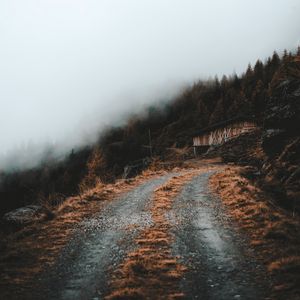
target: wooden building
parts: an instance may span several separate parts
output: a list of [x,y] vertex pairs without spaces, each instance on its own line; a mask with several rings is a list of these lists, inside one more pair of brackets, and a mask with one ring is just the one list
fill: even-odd
[[198,135],[193,138],[193,147],[206,147],[215,145],[219,145],[244,133],[252,131],[256,129],[257,125],[252,121],[241,118],[237,118],[229,120],[224,122],[218,123],[212,126],[206,128],[199,132]]

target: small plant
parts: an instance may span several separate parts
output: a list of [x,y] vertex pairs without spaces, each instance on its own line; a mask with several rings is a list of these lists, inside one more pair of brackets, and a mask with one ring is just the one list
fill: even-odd
[[102,153],[99,147],[97,147],[92,153],[89,159],[88,159],[86,167],[87,167],[87,173],[84,177],[82,181],[78,184],[79,192],[80,196],[90,189],[93,188],[102,183],[101,177],[103,177],[105,172],[105,161]]
[[53,211],[54,211],[55,208],[61,206],[64,201],[66,198],[66,196],[62,194],[58,193],[52,193],[47,195],[41,194],[38,197],[39,201],[38,201],[42,209],[45,214],[47,219],[53,219],[55,215]]

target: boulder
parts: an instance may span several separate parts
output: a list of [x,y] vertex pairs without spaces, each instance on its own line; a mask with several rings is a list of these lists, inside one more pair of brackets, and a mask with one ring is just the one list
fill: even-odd
[[36,205],[27,205],[29,206],[22,207],[14,210],[7,213],[3,216],[3,223],[6,225],[16,227],[22,227],[31,223],[35,221],[38,221],[46,218],[47,215],[45,211],[42,206]]
[[264,122],[264,128],[268,129],[277,128],[288,130],[290,134],[298,134],[300,129],[300,80],[285,80],[273,91],[272,95],[269,99],[265,113]]

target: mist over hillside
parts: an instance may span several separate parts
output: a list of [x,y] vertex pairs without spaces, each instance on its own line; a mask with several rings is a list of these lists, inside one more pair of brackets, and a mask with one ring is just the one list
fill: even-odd
[[74,128],[67,131],[62,126],[60,135],[56,139],[52,139],[48,136],[39,139],[21,140],[19,144],[12,146],[5,151],[5,146],[0,151],[0,171],[10,172],[29,169],[37,167],[46,161],[60,161],[64,159],[73,151],[77,151],[84,147],[94,145],[101,137],[103,133],[112,127],[124,126],[131,117],[135,115],[142,117],[147,114],[147,110],[150,103],[158,109],[162,109],[182,90],[186,88],[189,84],[178,83],[176,86],[170,85],[166,85],[165,87],[157,88],[153,91],[142,92],[138,95],[123,95],[122,100],[125,104],[118,106],[113,106],[105,113],[99,108],[80,118]]
[[[52,153],[51,147],[43,153],[44,158],[37,167],[8,173],[4,172],[0,173],[1,186],[0,191],[1,199],[6,199],[2,204],[2,212],[23,204],[47,200],[55,206],[69,196],[77,194],[82,190],[91,188],[99,182],[113,182],[122,177],[125,166],[139,160],[152,156],[162,161],[176,158],[173,153],[169,154],[171,149],[189,149],[192,144],[192,138],[204,127],[239,116],[252,118],[262,128],[268,129],[267,124],[275,132],[288,130],[279,141],[275,139],[276,147],[270,146],[271,150],[277,149],[277,154],[269,152],[264,160],[254,158],[255,168],[267,164],[269,154],[271,162],[284,150],[286,145],[293,143],[297,146],[297,135],[299,131],[290,130],[291,123],[294,129],[299,125],[299,107],[298,94],[300,71],[300,48],[292,53],[287,51],[280,57],[275,51],[264,63],[259,60],[253,66],[249,65],[242,75],[223,76],[220,80],[216,78],[206,81],[199,81],[181,91],[172,100],[150,106],[141,113],[131,115],[126,122],[107,127],[92,144],[87,144],[75,149],[70,150],[58,160]],[[281,109],[278,105],[282,99],[283,110],[290,109],[283,114],[280,110],[272,124],[268,119],[271,111]],[[152,153],[148,151],[151,138]],[[291,170],[295,168],[294,163]]]
[[189,86],[200,79],[228,76],[235,72],[240,76],[250,62],[253,66],[259,57],[263,62],[273,50],[295,49],[299,42],[299,17],[300,5],[298,0],[278,1],[242,1],[237,0],[221,1],[152,1],[146,4],[136,0],[122,1],[73,1],[71,6],[68,1],[32,1],[5,0],[0,3],[0,33],[2,44],[0,51],[0,101],[1,107],[0,136],[2,168],[11,169],[34,167],[41,163],[48,144],[57,158],[69,154],[73,149],[95,142],[106,127],[123,125],[130,115],[143,111],[148,105],[174,98],[182,86]]
[[297,55],[300,4],[298,0],[278,1],[242,1],[237,0],[219,1],[152,1],[146,4],[136,0],[122,1],[73,1],[71,8],[66,1],[44,1],[42,5],[35,0],[17,1],[0,1],[0,34],[2,42],[0,49],[0,103],[1,107],[0,130],[0,193],[2,212],[22,205],[47,199],[55,205],[60,201],[84,188],[92,187],[98,181],[113,182],[122,176],[125,166],[135,161],[154,156],[162,160],[167,159],[169,149],[190,147],[193,135],[205,127],[239,115],[254,116],[258,124],[264,124],[265,113],[276,86],[283,78],[288,77],[298,68]]
[[72,300],[99,299],[300,299],[300,17],[300,0],[150,0],[0,0],[0,299],[68,299]]

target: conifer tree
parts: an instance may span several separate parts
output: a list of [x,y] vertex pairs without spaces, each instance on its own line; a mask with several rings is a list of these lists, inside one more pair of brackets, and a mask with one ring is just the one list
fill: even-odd
[[216,75],[214,80],[215,88],[218,89],[220,88],[220,82],[218,76]]
[[286,49],[285,49],[282,57],[284,61],[288,56],[288,53]]
[[235,89],[239,89],[241,86],[241,79],[236,75],[238,74],[234,73],[232,81],[232,85]]
[[226,119],[224,107],[223,98],[220,98],[218,101],[216,106],[213,112],[210,117],[209,122],[210,126],[211,125]]
[[259,60],[258,59],[254,67],[254,72],[255,80],[262,80],[264,77],[264,68],[263,63]]
[[261,119],[263,113],[265,108],[267,96],[267,91],[264,87],[262,80],[258,80],[255,88],[252,94],[251,101],[252,106],[255,116],[259,119]]
[[271,63],[272,67],[278,67],[280,65],[280,61],[281,61],[279,56],[276,51],[274,51],[272,56]]
[[243,79],[243,88],[242,86],[243,91],[246,96],[246,97],[250,98],[251,97],[252,89],[254,88],[255,82],[254,73],[250,63],[249,62],[248,67]]

